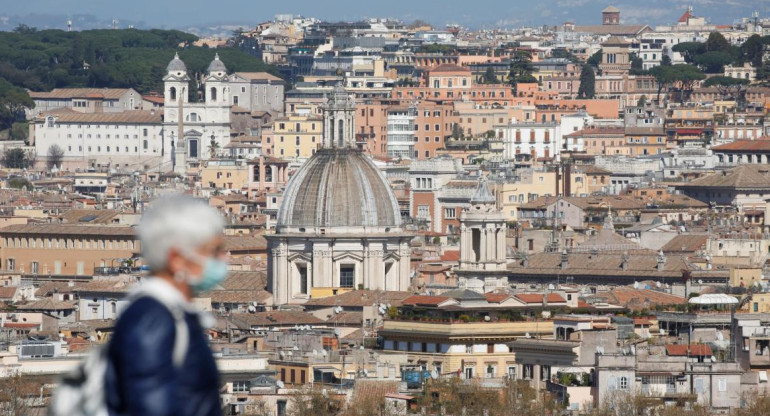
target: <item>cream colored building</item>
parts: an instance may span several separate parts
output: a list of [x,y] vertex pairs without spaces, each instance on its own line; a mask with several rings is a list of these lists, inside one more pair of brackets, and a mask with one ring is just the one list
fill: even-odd
[[317,116],[301,115],[292,115],[278,118],[273,121],[273,155],[280,158],[300,158],[305,159],[311,157],[320,146],[323,132],[323,119]]
[[201,184],[203,188],[226,189],[241,189],[249,185],[249,166],[245,160],[239,159],[217,159],[203,162],[201,168]]

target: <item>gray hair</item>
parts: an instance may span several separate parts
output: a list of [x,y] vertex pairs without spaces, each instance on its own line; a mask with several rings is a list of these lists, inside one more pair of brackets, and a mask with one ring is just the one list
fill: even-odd
[[138,233],[142,248],[143,258],[152,271],[159,271],[167,268],[169,251],[173,248],[185,252],[195,251],[204,244],[222,233],[224,221],[221,215],[202,200],[183,195],[175,195],[160,198],[152,202],[151,206],[144,214],[138,227]]

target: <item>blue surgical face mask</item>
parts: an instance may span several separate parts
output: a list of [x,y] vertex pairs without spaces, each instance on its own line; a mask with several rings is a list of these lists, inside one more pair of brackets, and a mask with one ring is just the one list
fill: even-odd
[[190,286],[194,293],[202,293],[213,289],[223,281],[224,281],[228,273],[227,263],[221,260],[213,258],[207,258],[202,261],[202,267],[203,269],[199,280],[195,282],[190,282]]

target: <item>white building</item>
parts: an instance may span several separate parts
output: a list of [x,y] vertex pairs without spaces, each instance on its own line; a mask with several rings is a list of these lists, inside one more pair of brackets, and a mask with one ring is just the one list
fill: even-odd
[[137,170],[156,168],[170,160],[170,146],[164,146],[160,113],[153,111],[127,111],[116,113],[80,113],[65,109],[45,113],[38,117],[31,128],[36,153],[41,160],[47,160],[51,147],[57,145],[63,152],[61,165],[67,168],[99,167],[122,168]]
[[560,124],[556,122],[519,122],[512,118],[511,124],[494,126],[498,137],[503,137],[504,153],[504,158],[509,159],[515,159],[524,155],[528,155],[533,161],[539,158],[554,158],[558,159],[562,147],[561,140],[561,133]]
[[388,110],[387,119],[387,153],[389,157],[411,159],[414,155],[415,131],[415,126],[416,112],[414,108],[393,108]]
[[217,54],[208,67],[203,87],[205,98],[205,102],[193,103],[188,102],[188,85],[190,80],[184,63],[177,54],[167,67],[167,75],[163,78],[165,93],[163,131],[168,143],[174,147],[173,167],[175,172],[184,174],[188,165],[197,166],[201,161],[219,153],[230,141],[230,126],[231,86],[229,82],[226,67]]
[[570,136],[569,135],[582,130],[587,126],[593,124],[594,120],[593,116],[584,112],[579,112],[581,113],[562,115],[560,121],[559,128],[561,140],[561,150],[575,152],[580,152],[584,151],[584,140],[582,135]]
[[724,76],[752,81],[756,80],[756,69],[749,63],[744,63],[743,66],[734,66],[728,65],[724,67]]

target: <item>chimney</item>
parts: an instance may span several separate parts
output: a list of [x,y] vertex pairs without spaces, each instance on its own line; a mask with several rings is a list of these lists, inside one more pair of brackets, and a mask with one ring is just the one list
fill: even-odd
[[657,270],[661,272],[664,268],[666,260],[666,258],[662,250],[658,253],[657,260]]
[[624,271],[628,269],[628,263],[629,257],[627,252],[625,252],[622,256],[622,260],[621,267]]
[[568,254],[566,250],[566,249],[562,251],[561,258],[561,269],[564,270],[567,268],[568,262]]

